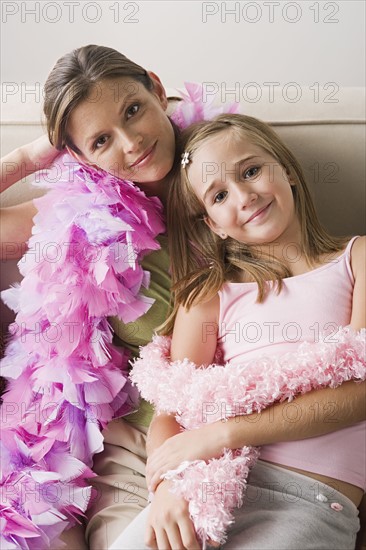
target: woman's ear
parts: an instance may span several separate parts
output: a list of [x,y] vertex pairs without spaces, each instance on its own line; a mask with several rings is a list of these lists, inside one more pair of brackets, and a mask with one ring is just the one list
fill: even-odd
[[86,160],[82,154],[79,154],[73,150],[70,146],[66,145],[65,149],[66,149],[69,154],[74,158],[75,158],[78,163],[88,166],[96,170],[99,170],[100,168],[99,166]]
[[166,94],[165,89],[159,78],[154,72],[150,71],[148,71],[148,75],[149,75],[153,83],[154,89],[153,91],[159,100],[164,110],[166,110],[168,106],[168,102]]
[[73,150],[70,146],[66,145],[65,148],[70,156],[74,157],[78,162],[83,163],[84,161],[82,157],[82,155],[80,155]]

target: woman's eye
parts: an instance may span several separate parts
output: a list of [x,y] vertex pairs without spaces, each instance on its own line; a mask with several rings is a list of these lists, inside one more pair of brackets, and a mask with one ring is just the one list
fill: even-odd
[[259,173],[260,169],[259,167],[252,167],[244,171],[244,177],[245,179],[249,178],[253,178],[254,177]]
[[94,145],[94,149],[98,149],[102,147],[106,142],[108,138],[107,136],[101,136],[95,141]]
[[214,203],[219,203],[223,201],[226,197],[227,196],[227,192],[226,191],[222,191],[222,192],[217,193],[214,198]]
[[138,104],[132,104],[127,110],[126,114],[127,118],[131,118],[130,117],[135,115],[139,110],[139,108],[140,108]]

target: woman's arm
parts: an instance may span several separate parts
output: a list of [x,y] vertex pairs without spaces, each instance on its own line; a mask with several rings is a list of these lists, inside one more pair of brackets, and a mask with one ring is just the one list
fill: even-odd
[[47,136],[45,135],[15,150],[1,158],[1,181],[0,192],[2,192],[13,184],[31,174],[39,170],[49,167],[59,153],[50,143]]
[[0,258],[2,261],[11,259],[16,260],[21,258],[27,250],[27,242],[32,234],[33,218],[37,212],[37,210],[32,201],[0,209],[0,233],[1,237]]
[[[1,159],[1,183],[0,190],[1,192],[8,188],[15,183],[38,170],[49,167],[59,153],[50,143],[46,135],[36,139],[36,140],[13,151]],[[26,244],[32,234],[33,218],[37,211],[32,200],[12,207],[0,208],[0,225],[1,243],[0,260],[16,259],[20,259],[26,251]]]

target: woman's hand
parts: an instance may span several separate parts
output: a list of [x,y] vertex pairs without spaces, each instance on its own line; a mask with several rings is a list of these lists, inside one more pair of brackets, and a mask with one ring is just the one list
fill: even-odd
[[35,172],[49,167],[60,152],[53,147],[49,141],[47,135],[43,136],[13,151],[1,158],[1,180],[0,191],[2,192],[9,187],[18,181]]
[[145,537],[145,544],[149,547],[154,549],[163,550],[177,549],[196,550],[200,550],[200,545],[197,540],[192,521],[189,516],[188,507],[188,503],[183,499],[172,494],[169,490],[171,482],[165,480],[160,484],[155,493],[151,506]]
[[146,475],[148,486],[151,491],[155,490],[161,480],[161,476],[169,470],[177,468],[183,461],[204,460],[208,460],[221,455],[224,447],[220,441],[216,431],[210,426],[205,426],[198,429],[186,431],[173,436],[168,439],[156,449],[152,453],[147,460]]
[[36,170],[39,170],[50,167],[50,166],[54,160],[60,153],[57,149],[52,146],[49,140],[47,135],[44,135],[39,138],[24,146],[30,162],[36,167]]

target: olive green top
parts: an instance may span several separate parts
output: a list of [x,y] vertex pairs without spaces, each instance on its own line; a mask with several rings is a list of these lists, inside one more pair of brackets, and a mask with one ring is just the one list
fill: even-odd
[[[139,347],[145,345],[151,341],[155,329],[166,320],[170,299],[170,289],[171,281],[169,273],[169,259],[167,247],[167,236],[158,236],[158,240],[162,249],[153,252],[147,255],[142,262],[142,268],[150,272],[150,284],[148,289],[143,289],[143,294],[154,299],[155,301],[148,311],[134,322],[125,324],[118,318],[114,317],[109,319],[111,325],[115,333],[114,342],[117,346],[122,346],[130,350],[135,358],[139,353]],[[141,399],[139,408],[136,412],[123,418],[129,422],[145,426],[149,426],[153,412],[153,406]]]

